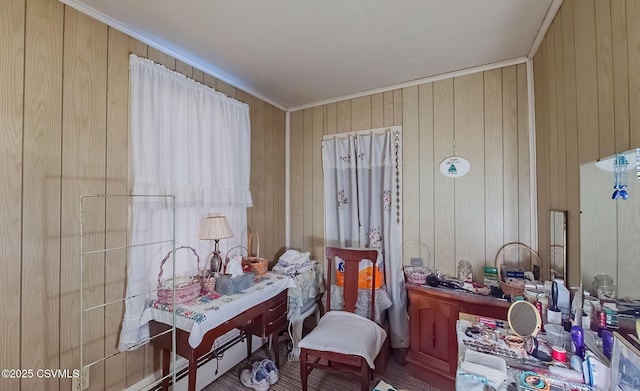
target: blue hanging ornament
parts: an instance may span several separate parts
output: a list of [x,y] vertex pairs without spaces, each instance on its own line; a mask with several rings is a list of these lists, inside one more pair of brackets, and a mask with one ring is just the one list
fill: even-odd
[[629,163],[624,154],[616,154],[614,158],[614,191],[612,195],[612,200],[619,200],[617,199],[628,200],[627,183],[627,168]]

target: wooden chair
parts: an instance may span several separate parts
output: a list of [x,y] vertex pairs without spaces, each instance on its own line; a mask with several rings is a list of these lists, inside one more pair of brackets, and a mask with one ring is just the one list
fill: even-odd
[[[375,272],[372,283],[369,318],[363,317],[354,313],[358,294],[358,280],[359,264],[361,260],[368,259],[375,263],[378,256],[377,250],[357,250],[328,247],[325,252],[328,262],[327,268],[326,311],[314,329],[298,343],[301,349],[300,364],[302,390],[307,391],[307,379],[310,372],[315,368],[336,372],[349,372],[360,376],[361,390],[365,391],[369,390],[369,379],[373,378],[374,360],[379,355],[388,333],[373,320],[375,312]],[[331,275],[334,268],[333,263],[336,256],[344,260],[344,293],[343,297],[345,311],[331,311]]]

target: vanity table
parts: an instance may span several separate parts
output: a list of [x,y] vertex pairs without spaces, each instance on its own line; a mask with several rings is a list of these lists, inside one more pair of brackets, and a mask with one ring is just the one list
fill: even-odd
[[442,389],[453,389],[456,375],[458,352],[458,345],[456,331],[456,324],[460,313],[464,313],[496,319],[507,319],[507,313],[510,305],[508,301],[491,297],[478,295],[457,290],[427,286],[407,285],[409,296],[410,334],[410,344],[406,360],[409,372],[413,376]]

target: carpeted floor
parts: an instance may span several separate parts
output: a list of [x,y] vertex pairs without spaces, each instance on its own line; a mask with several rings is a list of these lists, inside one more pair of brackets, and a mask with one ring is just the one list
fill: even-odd
[[[384,376],[375,375],[374,380],[370,382],[370,388],[373,389],[379,381],[383,380],[399,390],[422,391],[438,391],[438,389],[409,375],[405,366],[398,365],[394,360],[390,359]],[[360,386],[357,378],[352,377],[327,374],[319,370],[314,370],[309,377],[309,386],[308,391],[342,391],[359,390]],[[271,391],[296,391],[301,389],[299,362],[286,362],[286,352],[282,351],[279,381],[270,388]],[[248,367],[245,360],[243,361],[207,387],[204,391],[222,391],[250,390],[240,383],[239,376],[241,370]],[[257,360],[266,357],[265,349],[260,349],[254,353],[253,358]]]

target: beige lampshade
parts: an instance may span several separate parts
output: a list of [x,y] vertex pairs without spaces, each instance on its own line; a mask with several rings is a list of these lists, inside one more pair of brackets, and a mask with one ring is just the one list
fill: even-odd
[[200,239],[205,240],[215,240],[233,237],[234,235],[228,222],[225,216],[211,216],[206,219],[201,227],[200,234]]

